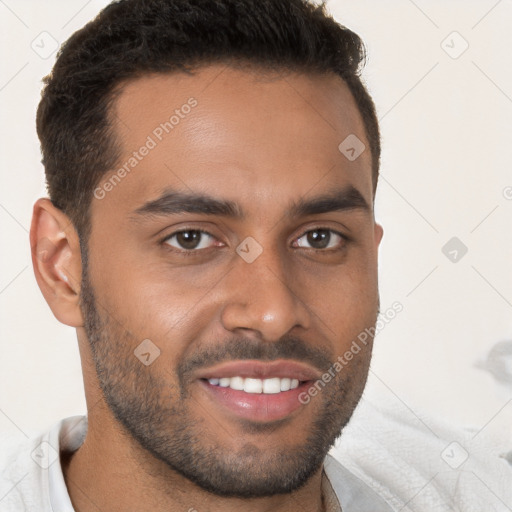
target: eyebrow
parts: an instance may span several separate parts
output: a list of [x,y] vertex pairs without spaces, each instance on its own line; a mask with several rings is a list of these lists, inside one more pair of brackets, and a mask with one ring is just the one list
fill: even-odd
[[[161,196],[144,204],[133,212],[131,217],[135,219],[159,216],[167,216],[182,213],[193,213],[218,216],[229,218],[244,219],[245,213],[240,205],[234,201],[221,199],[199,193],[190,193],[167,189]],[[299,217],[338,211],[342,211],[358,209],[370,212],[370,206],[359,191],[350,185],[327,194],[309,198],[302,198],[290,204],[286,213],[290,217]]]

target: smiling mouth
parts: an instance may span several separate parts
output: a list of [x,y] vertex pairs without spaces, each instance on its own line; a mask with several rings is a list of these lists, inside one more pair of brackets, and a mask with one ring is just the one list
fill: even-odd
[[227,417],[244,419],[259,423],[265,423],[272,422],[301,414],[304,405],[300,398],[315,380],[321,377],[320,371],[310,365],[297,361],[280,359],[273,361],[243,360],[224,362],[198,372],[196,379],[204,393],[207,407],[213,407],[214,414],[220,414]]
[[224,388],[229,388],[233,390],[240,391],[250,394],[265,394],[270,395],[285,392],[296,389],[302,384],[308,381],[300,381],[297,378],[287,377],[282,378],[276,377],[262,379],[237,376],[232,377],[226,377],[202,379],[213,386]]

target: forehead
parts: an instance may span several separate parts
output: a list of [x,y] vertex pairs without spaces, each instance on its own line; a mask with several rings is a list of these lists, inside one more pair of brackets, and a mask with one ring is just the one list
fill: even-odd
[[[370,205],[372,201],[371,157],[360,113],[346,84],[336,75],[309,75],[293,73],[274,75],[217,65],[201,68],[191,75],[180,73],[151,75],[131,81],[123,87],[113,107],[114,128],[122,152],[117,167],[106,174],[100,186],[110,180],[108,195],[101,205],[92,205],[93,210],[109,208],[125,214],[170,188],[185,192],[196,191],[246,204],[244,210],[259,209],[277,212],[278,205],[315,192],[325,192],[334,187],[354,185]],[[354,135],[367,146],[357,160],[351,161],[337,148],[346,138]],[[120,179],[111,180],[114,174],[122,175]]]

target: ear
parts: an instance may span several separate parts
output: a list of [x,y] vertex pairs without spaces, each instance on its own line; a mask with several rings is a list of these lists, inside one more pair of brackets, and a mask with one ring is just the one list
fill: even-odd
[[47,302],[56,318],[61,322],[72,327],[83,327],[83,318],[79,304],[81,277],[81,258],[79,238],[77,233],[68,216],[54,206],[48,198],[39,198],[34,205],[30,234],[30,240],[34,272],[38,284]]
[[383,227],[379,224],[375,223],[374,230],[374,237],[375,241],[376,247],[377,249],[379,245],[383,236]]

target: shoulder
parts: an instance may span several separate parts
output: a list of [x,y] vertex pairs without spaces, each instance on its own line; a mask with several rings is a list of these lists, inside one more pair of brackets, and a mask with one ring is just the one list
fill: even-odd
[[330,455],[327,455],[324,464],[324,471],[335,494],[342,506],[343,512],[393,512],[393,509],[371,487],[361,479],[357,477]]
[[38,461],[44,459],[41,455],[41,444],[45,438],[43,434],[26,439],[23,435],[12,435],[0,434],[0,510],[12,511],[39,510],[47,511],[40,507],[40,497],[44,487],[44,472]]
[[[36,510],[40,512],[59,512],[52,509],[50,495],[50,481],[60,483],[60,458],[59,453],[62,446],[69,448],[73,442],[77,443],[83,436],[82,429],[74,428],[78,425],[82,426],[84,417],[78,416],[61,420],[46,431],[27,436],[21,433],[5,435],[0,432],[0,511],[19,512]],[[71,432],[76,432],[75,436],[68,435]]]
[[334,457],[397,510],[419,512],[490,511],[510,511],[512,507],[512,467],[503,456],[506,451],[505,447],[484,435],[480,436],[474,431],[456,427],[438,418],[419,414],[404,407],[373,405],[367,401],[362,401],[349,425],[345,429],[337,445],[331,452]]

